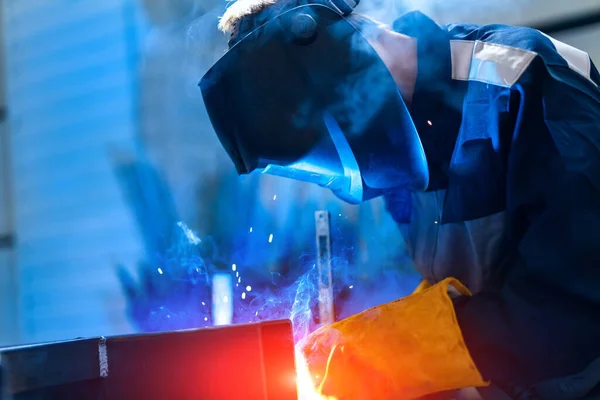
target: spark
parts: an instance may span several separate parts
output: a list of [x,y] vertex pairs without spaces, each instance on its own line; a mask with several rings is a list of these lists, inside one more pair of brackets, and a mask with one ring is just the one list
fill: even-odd
[[428,125],[432,126],[432,122],[429,120],[427,121]]
[[232,264],[232,271],[236,271],[237,267],[236,264]]
[[276,193],[273,197],[274,202],[275,201],[277,197]]
[[258,316],[258,311],[256,311],[255,314],[255,316]]
[[206,317],[204,317],[204,321],[208,321],[208,318]]
[[269,243],[272,243],[273,239],[273,234],[270,234],[269,238],[268,242],[269,240]]
[[205,302],[201,302],[201,303],[204,307],[206,305]]
[[252,233],[253,231],[253,227],[250,227],[249,232]]
[[162,276],[163,272],[161,268],[160,268],[158,268],[159,275],[160,273]]
[[239,272],[236,272],[236,277],[239,277]]
[[228,296],[224,296],[223,298],[223,302],[226,303],[228,303]]
[[353,289],[354,286],[352,285],[348,287],[350,288],[348,289]]
[[246,291],[250,292],[252,289],[252,287],[248,285],[247,287],[246,285]]
[[246,298],[246,294],[244,291],[241,296],[243,300],[244,299]]
[[241,283],[241,277],[238,278],[238,283]]

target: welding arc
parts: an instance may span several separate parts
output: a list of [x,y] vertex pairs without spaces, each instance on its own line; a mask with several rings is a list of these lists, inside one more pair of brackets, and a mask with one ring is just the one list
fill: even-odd
[[318,392],[321,393],[323,392],[323,388],[326,381],[328,377],[329,371],[330,366],[332,358],[336,349],[337,345],[334,345],[331,350],[330,355],[329,353],[328,357],[323,378],[319,386]]

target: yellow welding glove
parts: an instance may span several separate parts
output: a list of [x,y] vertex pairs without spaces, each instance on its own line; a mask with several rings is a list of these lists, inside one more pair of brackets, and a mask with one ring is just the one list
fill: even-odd
[[463,388],[487,386],[473,361],[465,344],[457,321],[450,294],[470,296],[470,292],[456,279],[448,279],[403,299],[373,308],[329,326],[320,328],[298,345],[306,360],[315,385],[320,394],[339,400],[357,400],[414,399],[431,394]]

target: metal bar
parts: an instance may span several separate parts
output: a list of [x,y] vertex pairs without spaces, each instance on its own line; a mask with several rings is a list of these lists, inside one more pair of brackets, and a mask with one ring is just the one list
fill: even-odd
[[319,294],[319,322],[324,325],[328,325],[335,322],[334,304],[333,295],[333,283],[331,267],[332,256],[331,251],[330,220],[330,214],[326,211],[315,211],[317,257],[318,278]]
[[545,22],[532,26],[536,29],[548,34],[554,34],[570,30],[577,29],[600,23],[600,9],[588,11],[584,14],[577,15],[572,17]]
[[13,394],[37,390],[47,387],[63,385],[76,382],[100,378],[99,347],[100,339],[87,339],[36,345],[22,346],[0,350],[1,365],[6,374],[6,384]]
[[174,332],[88,339],[0,349],[0,366],[8,380],[8,388],[14,400],[31,399],[129,399],[161,400],[166,399],[230,399],[297,400],[297,389],[292,328],[289,320]]
[[222,273],[218,274],[214,274],[212,278],[212,312],[213,324],[216,326],[230,325],[232,323],[233,313],[233,287],[232,278],[229,273]]

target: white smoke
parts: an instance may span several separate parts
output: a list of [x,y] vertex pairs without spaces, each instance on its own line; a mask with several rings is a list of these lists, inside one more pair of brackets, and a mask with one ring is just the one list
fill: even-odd
[[370,16],[384,23],[389,24],[406,12],[414,10],[420,11],[440,23],[466,22],[471,23],[507,23],[514,20],[523,13],[525,8],[532,0],[445,0],[362,0],[356,11]]

